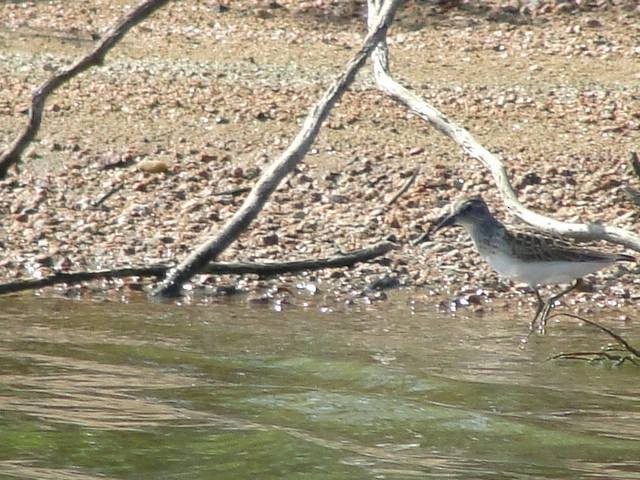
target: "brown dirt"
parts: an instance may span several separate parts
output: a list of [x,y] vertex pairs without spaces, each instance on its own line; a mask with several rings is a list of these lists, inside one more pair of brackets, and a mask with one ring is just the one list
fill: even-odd
[[[288,145],[309,108],[361,43],[365,24],[358,14],[337,16],[293,2],[273,4],[234,0],[223,13],[216,2],[173,2],[130,33],[108,57],[103,68],[90,70],[63,87],[49,100],[40,134],[29,150],[19,171],[0,183],[1,281],[47,273],[51,264],[61,263],[71,270],[178,260],[233,214],[243,198],[213,194],[252,184],[257,173]],[[508,167],[522,201],[532,208],[569,220],[603,221],[638,231],[640,216],[622,192],[623,185],[639,186],[625,162],[630,150],[638,149],[640,130],[640,24],[637,13],[620,8],[571,13],[551,9],[534,16],[516,13],[497,6],[489,11],[411,5],[400,12],[390,36],[393,73],[452,119],[469,129],[484,146],[499,154]],[[385,275],[397,277],[401,285],[418,287],[414,296],[429,301],[460,295],[455,306],[512,296],[515,290],[502,286],[471,248],[467,236],[452,229],[424,248],[409,247],[406,241],[422,232],[443,206],[462,193],[481,193],[502,213],[492,180],[481,166],[463,157],[456,146],[374,89],[370,72],[364,70],[350,92],[341,100],[301,169],[280,188],[259,220],[223,255],[225,260],[277,260],[324,255],[361,247],[394,233],[404,246],[381,261],[353,268],[270,280],[226,278],[203,278],[207,286],[233,284],[253,292],[296,303],[295,286],[318,286],[319,303],[367,301],[385,296],[361,293],[364,286]],[[2,3],[0,15],[0,149],[10,142],[22,126],[31,90],[60,67],[69,63],[92,47],[91,34],[99,34],[130,8],[129,2],[96,0],[91,6],[75,1]],[[640,297],[640,278],[613,268],[597,277],[596,293],[576,297],[593,305],[635,303]],[[422,171],[413,188],[388,210],[383,207],[416,166]],[[138,290],[138,281],[74,288],[73,293]],[[119,183],[124,187],[97,210],[90,204]],[[164,161],[167,172],[146,173],[142,162]]]

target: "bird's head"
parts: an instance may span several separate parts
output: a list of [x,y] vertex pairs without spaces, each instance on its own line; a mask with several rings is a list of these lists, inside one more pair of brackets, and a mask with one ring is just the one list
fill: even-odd
[[463,226],[467,226],[474,225],[486,219],[491,216],[486,203],[480,196],[459,199],[452,204],[448,213],[441,217],[436,221],[431,229],[432,234],[443,228],[456,225]]
[[431,235],[446,227],[457,226],[471,227],[488,219],[492,218],[491,214],[485,201],[478,195],[473,197],[465,197],[457,200],[449,207],[448,212],[436,219],[426,233],[425,233],[413,242],[415,245],[431,239]]

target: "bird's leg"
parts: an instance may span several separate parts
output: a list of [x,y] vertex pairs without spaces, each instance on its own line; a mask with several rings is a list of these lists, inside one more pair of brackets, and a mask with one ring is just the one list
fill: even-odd
[[550,312],[555,302],[562,297],[582,285],[582,281],[579,277],[575,283],[566,289],[562,291],[558,294],[549,298],[542,312],[540,319],[540,330],[543,332],[546,326],[546,323]]
[[536,296],[538,302],[538,306],[537,307],[536,312],[530,324],[530,332],[533,332],[540,314],[545,306],[545,303],[540,295],[539,290],[534,287],[532,287],[533,291]]

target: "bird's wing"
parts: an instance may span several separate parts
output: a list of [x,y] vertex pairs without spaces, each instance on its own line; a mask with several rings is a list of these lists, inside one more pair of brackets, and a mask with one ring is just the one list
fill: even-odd
[[517,227],[507,228],[507,234],[512,236],[515,241],[509,242],[512,246],[513,254],[521,258],[525,261],[557,261],[580,262],[613,262],[618,260],[618,255],[603,252],[589,248],[582,247],[581,244],[566,240],[558,236],[545,233],[535,230]]

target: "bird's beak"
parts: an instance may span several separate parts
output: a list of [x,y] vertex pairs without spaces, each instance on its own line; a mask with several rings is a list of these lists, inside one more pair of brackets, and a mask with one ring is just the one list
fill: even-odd
[[428,230],[412,242],[413,246],[422,243],[431,239],[431,235],[435,233],[441,229],[455,224],[455,215],[451,214],[445,214],[434,221]]
[[444,228],[451,226],[455,224],[456,218],[455,214],[447,214],[437,219],[429,230],[431,233],[435,233]]

